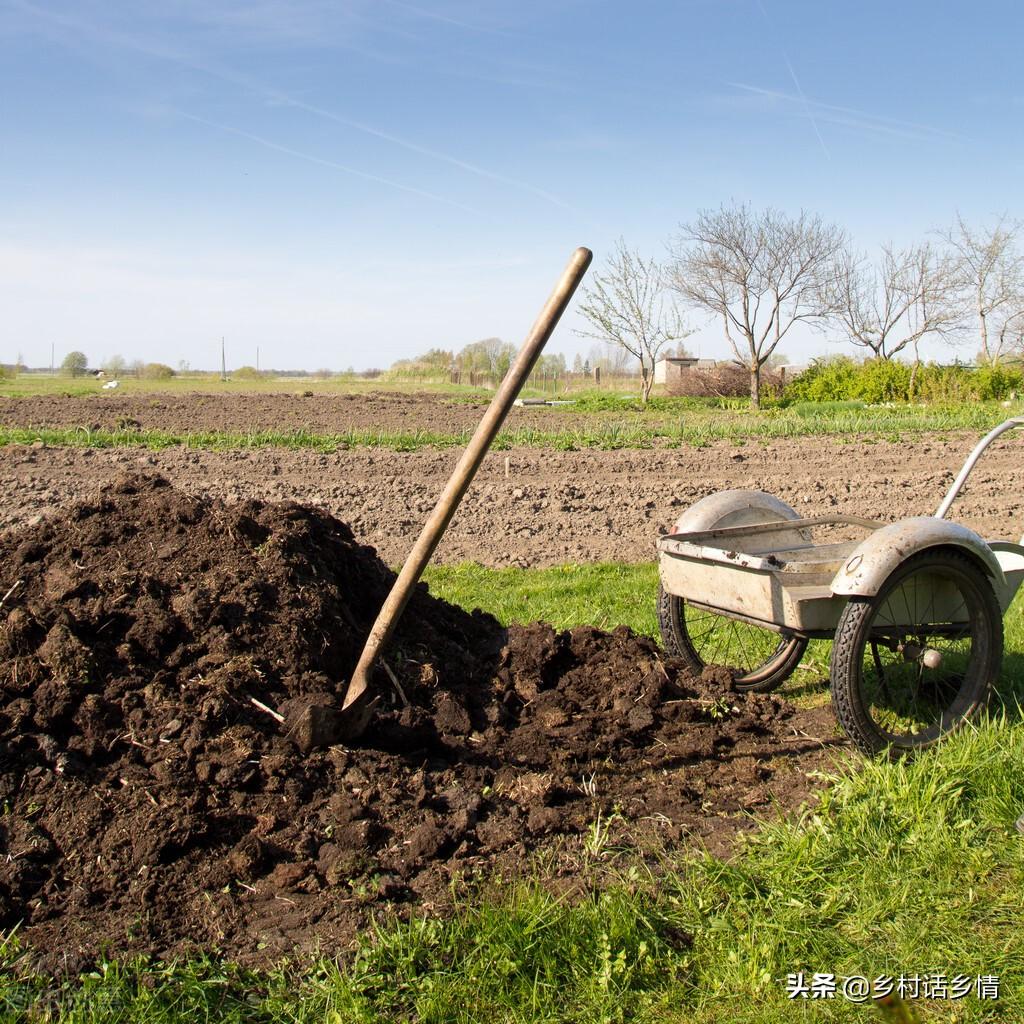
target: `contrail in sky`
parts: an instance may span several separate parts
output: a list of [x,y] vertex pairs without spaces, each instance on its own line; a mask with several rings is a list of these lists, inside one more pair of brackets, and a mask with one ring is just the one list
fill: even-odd
[[[816,101],[807,101],[818,113],[819,118],[827,122],[871,132],[882,133],[913,140],[932,139],[944,139],[962,142],[962,135],[916,122],[888,117],[853,108]],[[727,84],[733,88],[764,97],[804,105],[801,97],[788,93],[730,80]]]
[[814,131],[820,145],[827,159],[831,159],[829,151],[824,141],[817,122],[807,98],[798,79],[794,68],[786,52],[782,49],[782,54],[790,74]]
[[268,148],[299,159],[343,172],[370,181],[385,185],[433,201],[451,206],[473,215],[480,216],[480,211],[445,197],[360,170],[345,164],[300,151],[254,134],[180,110],[174,110],[177,115],[200,124],[243,138]]
[[293,98],[285,94],[279,94],[268,91],[268,95],[282,103],[300,109],[386,141],[425,156],[448,163],[461,169],[501,184],[527,191],[558,207],[573,212],[572,207],[554,195],[528,183],[496,173],[445,153],[439,152],[365,124],[345,117]]
[[508,33],[501,30],[470,23],[398,0],[385,0],[391,5],[407,11],[420,17],[441,22],[470,31],[501,35],[508,35]]
[[[801,100],[826,159],[831,160],[830,154],[819,129],[818,125],[786,50],[780,43],[779,48],[791,77]],[[766,21],[771,29],[775,32],[775,27],[768,14],[763,0],[757,0],[758,5]]]
[[[435,160],[447,163],[464,171],[505,186],[525,191],[563,210],[576,213],[573,207],[552,193],[531,184],[487,169],[449,154],[441,152],[297,99],[281,91],[241,74],[196,60],[179,53],[170,52],[126,33],[105,29],[78,18],[54,12],[25,0],[12,0],[13,4],[38,18],[78,32],[84,31],[108,45],[117,46],[196,70],[229,84],[247,89],[266,99],[304,111]],[[374,180],[466,210],[470,209],[457,202],[338,164],[338,168]],[[395,5],[425,16],[431,14],[395,0]],[[240,135],[246,134],[214,124]],[[265,145],[277,146],[267,140],[262,140]],[[300,156],[298,152],[276,147]],[[453,20],[438,15],[444,22]],[[255,140],[259,137],[247,136]]]

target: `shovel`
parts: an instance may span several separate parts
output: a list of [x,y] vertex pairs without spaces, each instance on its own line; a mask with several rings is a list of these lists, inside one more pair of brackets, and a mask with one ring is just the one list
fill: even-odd
[[340,707],[313,703],[301,704],[290,709],[284,724],[288,734],[303,752],[340,742],[357,739],[368,726],[379,700],[372,686],[372,676],[378,658],[392,635],[422,573],[515,400],[592,260],[592,251],[581,246],[573,254],[557,285],[534,324],[453,472],[374,622]]

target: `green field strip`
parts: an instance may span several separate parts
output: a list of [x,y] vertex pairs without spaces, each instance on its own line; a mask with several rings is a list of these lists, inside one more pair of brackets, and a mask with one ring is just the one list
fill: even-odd
[[[717,441],[743,442],[829,435],[847,440],[899,440],[925,433],[943,433],[962,430],[983,431],[1009,417],[1010,411],[994,403],[947,408],[869,409],[838,409],[815,412],[802,409],[769,409],[757,414],[702,410],[673,419],[651,421],[641,415],[562,430],[514,427],[502,431],[493,444],[495,451],[518,447],[557,450],[609,450],[691,446],[702,447]],[[203,450],[238,450],[270,448],[330,452],[358,449],[410,451],[464,447],[473,432],[469,429],[454,432],[357,428],[331,434],[305,430],[175,431],[152,429],[95,429],[88,427],[0,427],[0,445],[30,445],[38,443],[56,447],[135,448],[159,450],[177,446]]]

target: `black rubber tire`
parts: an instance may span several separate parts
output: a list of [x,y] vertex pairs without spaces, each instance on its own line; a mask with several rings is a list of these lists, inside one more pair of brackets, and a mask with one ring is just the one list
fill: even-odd
[[[935,548],[910,557],[893,572],[873,598],[850,598],[839,621],[831,654],[830,671],[833,702],[838,719],[854,744],[869,757],[887,751],[894,758],[928,746],[976,717],[985,706],[1002,664],[1003,624],[999,605],[988,577],[972,556],[947,548]],[[924,629],[913,632],[889,629],[887,644],[871,643],[871,630],[880,638],[886,623],[874,624],[877,616],[888,616],[887,600],[893,596],[893,607],[906,606],[906,619],[924,627],[931,607],[919,610],[917,585],[908,585],[912,576],[926,573],[957,586],[968,620],[964,633],[955,638]],[[929,669],[892,648],[892,644],[910,641],[917,647],[945,646],[948,652],[936,669]],[[924,727],[886,727],[876,719],[901,716],[907,722],[907,713],[922,719],[927,713],[929,724]],[[912,688],[908,713],[899,712],[892,706]],[[902,678],[904,685],[893,699],[888,681],[898,684]],[[885,702],[873,699],[878,687],[886,692]],[[865,658],[870,647],[869,679],[865,679]],[[883,657],[892,659],[887,677]],[[920,592],[934,594],[935,588],[925,585]],[[953,647],[969,641],[969,647]],[[946,679],[939,675],[945,665]],[[898,598],[893,595],[905,585]]]
[[[778,642],[763,658],[753,657],[754,664],[734,666],[734,684],[737,690],[745,691],[768,692],[777,688],[791,675],[803,656],[807,643],[805,639],[788,634],[777,634],[770,630],[740,622],[722,615],[714,617],[721,620],[721,630],[739,628],[750,631],[752,635],[764,634],[766,639],[777,636]],[[669,593],[659,584],[657,611],[662,641],[667,654],[682,659],[694,673],[700,673],[708,662],[701,656],[707,649],[703,644],[694,642],[687,628],[685,600]]]

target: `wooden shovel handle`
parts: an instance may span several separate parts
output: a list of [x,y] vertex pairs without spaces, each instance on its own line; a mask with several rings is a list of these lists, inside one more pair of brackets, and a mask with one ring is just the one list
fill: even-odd
[[452,474],[400,572],[372,627],[344,699],[342,711],[365,698],[376,659],[389,639],[424,569],[520,391],[591,262],[593,252],[581,246],[573,254],[555,289],[541,311]]

